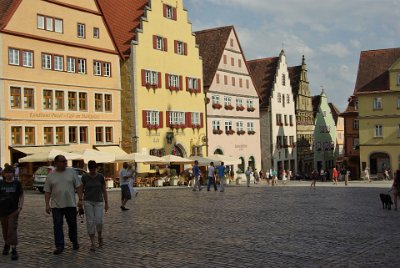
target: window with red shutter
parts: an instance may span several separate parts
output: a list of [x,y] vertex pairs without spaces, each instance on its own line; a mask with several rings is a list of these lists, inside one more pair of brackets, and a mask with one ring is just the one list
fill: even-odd
[[171,121],[170,117],[170,113],[168,110],[166,113],[166,126],[169,127],[170,127],[170,123]]
[[176,40],[174,40],[174,53],[177,54],[178,52],[178,41]]
[[169,89],[170,87],[169,75],[167,72],[165,75],[165,83],[166,89]]
[[143,128],[147,128],[147,111],[143,110],[142,113],[142,124]]
[[163,15],[166,19],[167,17],[167,5],[165,4],[163,4]]
[[177,18],[177,9],[175,8],[173,8],[173,20],[175,20],[176,22]]
[[158,72],[158,88],[162,88],[162,81],[161,72]]
[[183,76],[179,76],[179,90],[183,90]]
[[186,91],[189,91],[190,87],[189,89],[189,77],[186,77]]
[[168,45],[167,38],[164,38],[164,51],[167,52],[168,50]]
[[163,128],[164,123],[162,122],[164,122],[163,113],[164,112],[159,112],[159,128]]
[[203,90],[202,89],[201,79],[198,79],[198,91],[200,94]]
[[188,48],[187,43],[184,43],[184,55],[188,55]]
[[200,115],[200,127],[203,128],[204,126],[204,115],[202,112]]
[[192,113],[190,112],[186,112],[185,116],[186,122],[186,126],[187,128],[191,128],[192,126],[192,120],[191,122],[192,118],[191,117]]
[[156,49],[157,49],[157,36],[155,35],[153,35],[153,48]]
[[142,69],[141,75],[142,81],[142,86],[146,86],[146,70]]

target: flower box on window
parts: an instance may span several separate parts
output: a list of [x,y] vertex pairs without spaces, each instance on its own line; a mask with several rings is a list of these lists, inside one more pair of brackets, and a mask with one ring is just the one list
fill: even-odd
[[147,127],[148,130],[157,130],[159,127],[159,125],[148,124]]
[[235,134],[235,131],[233,130],[230,130],[226,131],[227,136],[228,135],[232,135]]
[[195,94],[199,93],[199,90],[197,89],[188,89],[188,92],[192,93],[190,94]]
[[238,111],[244,111],[245,109],[245,107],[243,106],[237,106],[236,109]]
[[254,131],[248,131],[248,134],[251,135],[255,135],[257,133]]
[[191,128],[192,126],[192,129],[200,129],[201,127],[201,125],[197,124],[192,124]]
[[246,132],[243,130],[239,130],[241,131],[237,131],[237,135],[244,135]]
[[222,105],[218,103],[215,103],[212,105],[213,109],[221,109],[222,107]]
[[177,87],[169,87],[168,89],[171,91],[178,91],[181,90]]
[[247,111],[252,112],[256,111],[255,110],[255,108],[253,107],[249,107],[248,106]]
[[172,129],[184,129],[186,126],[183,124],[171,124],[170,127]]
[[226,104],[224,108],[227,110],[232,110],[235,108],[230,104],[227,105]]
[[223,132],[222,130],[218,129],[214,129],[213,132],[213,134],[221,135]]

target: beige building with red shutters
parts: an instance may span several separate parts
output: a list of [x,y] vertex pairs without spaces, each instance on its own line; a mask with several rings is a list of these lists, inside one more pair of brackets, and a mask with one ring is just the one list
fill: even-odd
[[85,149],[113,145],[118,146],[121,128],[120,93],[121,89],[119,55],[96,1],[64,0],[2,0],[0,4],[0,45],[1,49],[0,82],[0,98],[2,102],[0,108],[0,163],[16,163],[18,159],[27,155],[56,148],[66,151],[81,151]]

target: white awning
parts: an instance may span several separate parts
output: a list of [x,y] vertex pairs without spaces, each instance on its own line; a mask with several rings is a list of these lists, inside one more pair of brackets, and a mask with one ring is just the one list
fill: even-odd
[[83,156],[79,154],[70,153],[54,149],[48,152],[43,152],[32,154],[20,159],[19,160],[20,163],[33,162],[44,162],[53,161],[56,156],[58,155],[62,155],[68,160],[79,160],[83,159]]
[[41,153],[47,153],[51,151],[52,150],[56,150],[60,151],[69,152],[71,151],[71,147],[69,146],[43,146],[41,147],[15,147],[11,149],[13,149],[23,153],[27,155],[29,155]]
[[96,146],[96,149],[102,152],[103,152],[115,155],[115,156],[126,155],[127,153],[118,146]]

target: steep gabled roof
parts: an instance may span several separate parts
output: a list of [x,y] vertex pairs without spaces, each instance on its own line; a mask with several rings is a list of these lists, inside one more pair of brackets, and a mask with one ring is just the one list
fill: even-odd
[[313,107],[314,117],[315,117],[319,110],[319,107],[321,103],[321,95],[316,95],[318,96],[313,96],[312,99],[312,103]]
[[332,113],[333,119],[334,117],[335,125],[337,125],[338,119],[340,115],[341,114],[339,110],[333,103],[330,103],[328,104]]
[[204,86],[209,87],[213,80],[217,70],[229,37],[231,32],[235,28],[232,26],[223,27],[205,30],[195,32],[196,42],[199,46],[200,50],[200,55],[203,60],[203,72]]
[[2,30],[7,24],[18,7],[22,0],[0,0],[0,30]]
[[288,68],[289,74],[290,82],[292,89],[294,95],[297,96],[299,91],[300,81],[301,77],[302,67],[301,65],[297,66],[291,67]]
[[362,51],[360,55],[359,67],[358,72],[357,79],[355,87],[354,94],[366,92],[383,91],[389,90],[390,85],[389,78],[389,69],[400,57],[400,48],[392,48],[388,49],[374,50],[366,51]]
[[136,31],[141,27],[141,17],[144,16],[145,10],[149,0],[96,0],[101,11],[105,19],[107,25],[115,42],[120,55],[125,58],[130,56],[130,45],[132,40],[136,40]]
[[269,105],[269,98],[270,98],[277,71],[279,61],[279,57],[275,57],[271,58],[267,58],[254,60],[247,62],[250,73],[255,84],[256,89],[261,100],[260,108],[267,108]]

